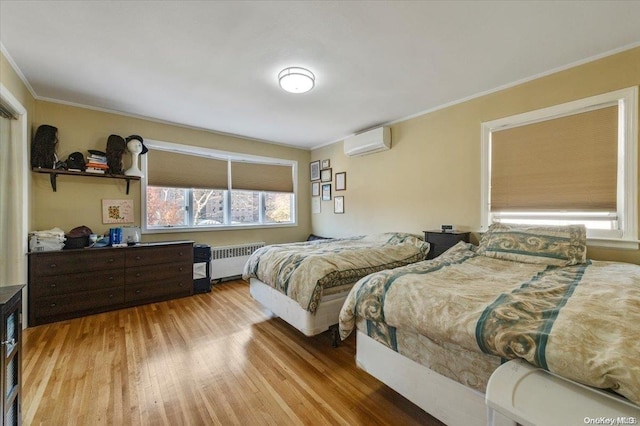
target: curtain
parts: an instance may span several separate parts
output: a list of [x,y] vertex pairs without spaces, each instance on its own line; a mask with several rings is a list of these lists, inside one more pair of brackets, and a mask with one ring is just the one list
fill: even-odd
[[282,165],[264,164],[232,161],[231,166],[231,175],[232,189],[258,191],[267,191],[289,193],[293,193],[293,178],[292,167],[287,165]]
[[617,105],[493,132],[492,137],[491,180],[491,211],[522,211],[547,210],[615,212],[617,199],[618,121],[618,107]]
[[22,205],[18,176],[21,172],[20,167],[20,150],[12,140],[12,123],[18,122],[9,118],[0,117],[0,249],[0,286],[23,284],[22,279],[21,267],[25,262],[25,255],[22,249],[24,245],[21,234],[27,213],[22,211]]
[[147,181],[149,185],[154,186],[180,188],[228,189],[228,182],[227,161],[193,155],[150,149],[147,154]]

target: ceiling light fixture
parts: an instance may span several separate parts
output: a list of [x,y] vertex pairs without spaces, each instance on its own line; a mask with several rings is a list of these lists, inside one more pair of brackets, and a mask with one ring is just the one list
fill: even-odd
[[280,87],[288,92],[295,93],[304,93],[309,91],[315,86],[315,77],[313,73],[306,69],[298,67],[289,67],[281,71],[278,76]]

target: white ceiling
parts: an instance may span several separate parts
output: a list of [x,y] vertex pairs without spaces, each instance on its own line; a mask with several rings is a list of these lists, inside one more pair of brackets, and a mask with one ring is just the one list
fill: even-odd
[[[36,97],[109,110],[266,141],[307,148],[334,142],[362,130],[401,119],[623,48],[640,45],[640,1],[216,1],[0,1],[0,41],[4,51],[23,74]],[[277,73],[287,66],[303,66],[316,74],[316,88],[305,94],[289,94],[278,87]]]

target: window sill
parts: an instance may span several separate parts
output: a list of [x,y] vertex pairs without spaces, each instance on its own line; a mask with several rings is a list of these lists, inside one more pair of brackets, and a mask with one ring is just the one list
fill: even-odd
[[210,227],[186,228],[179,227],[163,228],[146,228],[141,230],[142,234],[154,234],[177,233],[203,232],[218,231],[228,231],[233,230],[237,231],[251,229],[268,229],[275,228],[294,227],[298,226],[297,222],[292,222],[290,223],[263,224],[249,225],[244,225],[240,224],[236,225],[230,225]]
[[630,250],[638,250],[640,241],[634,240],[609,239],[603,238],[587,238],[587,246],[619,249]]

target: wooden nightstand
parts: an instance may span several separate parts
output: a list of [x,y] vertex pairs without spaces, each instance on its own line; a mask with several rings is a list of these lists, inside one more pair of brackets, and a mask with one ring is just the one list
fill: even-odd
[[425,241],[430,243],[430,250],[427,256],[427,259],[433,259],[452,247],[460,241],[470,242],[469,241],[470,232],[444,232],[433,230],[435,231],[424,231]]

